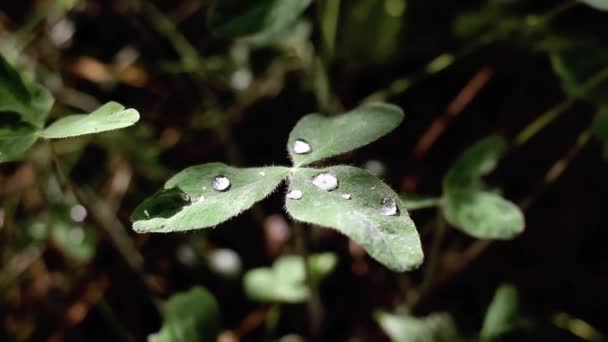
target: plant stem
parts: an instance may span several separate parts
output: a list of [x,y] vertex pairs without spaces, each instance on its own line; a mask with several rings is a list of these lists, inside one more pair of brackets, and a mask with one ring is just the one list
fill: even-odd
[[319,337],[322,323],[322,319],[323,313],[320,298],[317,290],[313,283],[311,275],[309,262],[307,240],[307,236],[302,223],[298,221],[294,221],[293,228],[294,226],[294,235],[296,248],[300,255],[304,264],[305,274],[305,279],[309,294],[307,303],[309,314],[309,321],[311,337],[313,340]]
[[279,321],[280,317],[280,308],[279,304],[275,303],[271,305],[266,314],[265,325],[265,341],[271,342],[275,340],[277,325]]

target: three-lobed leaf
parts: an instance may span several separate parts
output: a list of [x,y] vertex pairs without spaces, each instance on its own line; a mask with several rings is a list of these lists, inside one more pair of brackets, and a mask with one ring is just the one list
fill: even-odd
[[[399,197],[390,187],[365,170],[349,166],[335,166],[322,169],[301,168],[293,175],[288,190],[300,190],[303,196],[299,199],[286,198],[286,210],[297,220],[336,229],[361,245],[372,257],[393,270],[402,271],[414,269],[422,263],[423,255],[419,237],[415,227]],[[321,173],[334,175],[338,181],[338,188],[332,191],[323,190],[312,183],[312,178]]]
[[[212,227],[239,214],[270,194],[278,186],[288,173],[290,169],[283,167],[237,168],[220,163],[208,163],[187,168],[177,174],[166,182],[163,190],[141,203],[135,210],[132,216],[134,230],[141,232],[164,232],[181,231],[201,228]],[[230,187],[224,191],[215,190],[213,184],[216,176],[224,176],[230,181]]]
[[83,135],[103,132],[128,127],[132,125],[138,121],[140,117],[138,112],[134,109],[127,109],[121,104],[114,102],[108,102],[96,110],[89,114],[85,114],[69,115],[56,121],[44,129],[40,135],[44,138],[52,139],[73,137]]
[[456,161],[447,173],[443,182],[444,191],[442,205],[442,209],[445,217],[449,223],[475,238],[494,239],[510,239],[524,231],[525,222],[523,214],[518,207],[498,194],[484,190],[483,176],[493,171],[506,149],[506,142],[501,137],[491,136],[478,142],[466,150]]
[[[264,302],[280,302],[295,303],[305,301],[308,297],[309,291],[305,281],[306,273],[302,257],[298,256],[283,256],[275,261],[270,268],[266,267],[253,269],[246,274],[243,281],[245,292],[252,299]],[[314,284],[316,285],[334,269],[337,261],[335,255],[331,253],[324,253],[312,255],[307,259],[309,271]]]
[[216,341],[220,331],[220,319],[219,306],[212,294],[201,287],[194,287],[191,290],[173,295],[164,305],[163,310],[163,324],[160,331],[148,337],[148,341],[153,342],[196,341]]
[[[290,134],[288,142],[288,150],[294,165],[301,166],[309,164],[343,153],[347,152],[368,144],[380,138],[395,129],[402,122],[404,115],[402,110],[397,106],[377,103],[364,105],[342,115],[334,117],[326,117],[319,114],[310,114],[303,117],[296,125]],[[301,140],[310,146],[310,152],[304,153],[298,153],[294,150],[297,140]]]

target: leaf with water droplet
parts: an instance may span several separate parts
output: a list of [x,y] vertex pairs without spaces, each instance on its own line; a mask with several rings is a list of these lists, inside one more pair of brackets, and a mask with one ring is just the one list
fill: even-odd
[[[248,297],[255,300],[265,302],[282,302],[295,303],[305,301],[308,297],[308,289],[305,282],[306,274],[304,267],[304,262],[300,256],[283,256],[275,261],[271,268],[267,267],[257,268],[247,272],[243,280],[245,291]],[[322,279],[330,273],[334,268],[337,262],[335,254],[330,253],[323,253],[309,256],[308,263],[313,285],[318,285]]]
[[[399,107],[393,105],[377,103],[364,105],[344,114],[333,117],[326,117],[319,114],[310,114],[303,117],[296,125],[290,134],[288,142],[288,150],[294,165],[302,166],[353,150],[357,148],[368,144],[380,138],[393,130],[402,122],[404,115]],[[304,140],[310,145],[311,151],[306,154],[298,154],[294,149],[296,140]]]
[[[287,201],[286,206],[287,210],[294,218],[298,220],[336,229],[360,244],[372,257],[391,269],[398,271],[404,271],[414,269],[422,263],[423,255],[419,237],[414,224],[396,193],[388,186],[365,170],[349,166],[336,166],[318,170],[306,168],[298,169],[292,177],[290,189],[301,189],[304,195],[300,201]],[[338,191],[328,192],[312,184],[311,179],[316,175],[323,172],[335,175],[339,182]],[[395,203],[396,215],[383,215],[383,204],[387,199]],[[344,192],[350,194],[352,199],[346,200],[340,195]]]
[[10,112],[18,114],[22,122],[28,123],[39,129],[43,127],[46,119],[54,103],[54,98],[46,88],[37,83],[25,80],[15,68],[0,54],[0,94],[0,112]]
[[463,191],[461,192],[452,192],[444,198],[443,212],[448,222],[474,237],[484,239],[510,239],[523,232],[525,224],[524,217],[521,211],[515,204],[492,192],[476,191]]
[[121,104],[114,102],[108,102],[96,110],[89,114],[79,114],[66,116],[52,123],[41,132],[42,137],[50,139],[66,138],[89,134],[93,134],[128,127],[136,123],[140,117],[138,112],[134,109],[127,109]]
[[[208,163],[187,168],[168,180],[165,185],[165,189],[179,188],[179,191],[186,193],[191,199],[198,199],[203,195],[204,201],[199,202],[194,200],[188,203],[182,202],[182,204],[161,216],[152,214],[151,209],[156,213],[162,205],[153,197],[143,202],[135,211],[132,217],[134,230],[141,232],[170,232],[212,227],[239,214],[271,193],[289,173],[289,169],[284,167],[244,168],[236,168],[220,163]],[[225,177],[230,181],[230,187],[224,191],[216,191],[213,187],[214,180],[219,175]],[[147,218],[143,210],[148,210],[151,217]],[[263,170],[267,175],[260,177],[259,172]],[[174,195],[175,200],[179,197]]]
[[404,314],[398,315],[388,313],[380,311],[375,314],[375,318],[384,332],[395,342],[446,342],[459,341],[463,340],[459,335],[457,328],[450,314],[441,312],[433,313],[424,317],[416,317]]
[[211,5],[208,23],[211,30],[215,35],[228,38],[238,38],[245,37],[259,44],[272,43],[273,39],[281,37],[280,33],[294,25],[297,19],[301,14],[310,4],[313,0],[260,0],[253,2],[245,2],[237,0],[215,0]]
[[194,287],[188,291],[179,293],[172,295],[169,299],[163,306],[163,324],[160,331],[147,337],[149,342],[199,341],[216,341],[219,335],[221,327],[220,321],[221,321],[219,306],[213,295],[205,289],[201,287]]

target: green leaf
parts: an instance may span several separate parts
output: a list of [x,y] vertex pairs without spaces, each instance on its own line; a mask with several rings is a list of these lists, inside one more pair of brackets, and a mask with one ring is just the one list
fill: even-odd
[[[551,60],[555,71],[561,82],[561,85],[565,92],[572,97],[583,98],[598,104],[608,104],[608,81],[606,75],[608,64],[608,50],[599,44],[595,44],[584,42],[564,47],[551,53]],[[604,75],[603,80],[597,81],[597,76],[601,73]],[[589,81],[596,79],[591,87],[589,85]]]
[[596,9],[604,11],[608,11],[608,1],[606,0],[580,0],[584,3]]
[[34,144],[37,139],[36,130],[29,126],[24,124],[2,124],[0,127],[0,163],[15,160],[19,158]]
[[271,37],[292,26],[305,9],[309,6],[312,0],[262,0],[245,2],[236,0],[214,0],[210,8],[209,26],[213,33],[221,37],[230,38],[247,37],[254,38],[259,41],[265,36]]
[[500,158],[504,155],[507,145],[503,138],[496,136],[490,136],[476,143],[465,151],[454,163],[445,176],[443,182],[444,192],[449,192],[453,190],[459,191],[464,189],[479,188],[482,184],[481,178],[495,169]]
[[[286,198],[286,209],[293,217],[298,220],[336,229],[360,244],[371,256],[392,270],[403,271],[414,269],[422,263],[423,255],[418,234],[414,224],[396,193],[388,186],[365,170],[348,166],[337,166],[321,169],[298,169],[292,177],[290,190],[300,190],[303,196],[299,199]],[[332,191],[323,190],[312,183],[312,179],[321,172],[337,177],[338,187]]]
[[76,261],[83,263],[88,261],[95,255],[96,249],[97,237],[93,230],[89,227],[85,227],[64,221],[57,221],[52,224],[51,231],[51,236],[53,240],[61,249],[65,253]]
[[473,237],[484,239],[510,239],[524,231],[525,222],[524,217],[521,211],[515,204],[492,192],[476,191],[462,191],[449,193],[444,199],[443,211],[445,216],[449,223],[459,228]]
[[42,128],[55,100],[48,90],[42,86],[36,83],[24,80],[17,70],[12,67],[1,54],[0,56],[0,95],[0,112],[12,112],[17,113],[20,117],[21,121],[26,122],[37,128]]
[[604,108],[597,114],[594,125],[593,130],[595,137],[600,140],[603,144],[603,156],[604,160],[608,161],[608,107]]
[[[404,115],[402,110],[397,106],[386,104],[370,104],[364,105],[342,115],[334,117],[326,117],[319,114],[310,114],[302,118],[296,125],[290,134],[288,142],[288,150],[294,165],[300,166],[305,165],[361,147],[374,141],[392,131],[402,122]],[[310,145],[310,152],[297,154],[294,149],[298,140]]]
[[441,199],[433,196],[422,195],[410,194],[401,194],[400,196],[401,200],[405,207],[409,210],[415,210],[435,207],[440,204]]
[[485,316],[481,332],[481,336],[485,338],[492,339],[497,338],[513,330],[519,326],[520,321],[518,297],[517,291],[512,285],[506,284],[498,288],[491,303],[488,308]]
[[421,318],[405,315],[395,315],[384,312],[377,312],[375,315],[376,320],[387,335],[395,342],[449,342],[462,340],[459,336],[458,332],[451,316],[447,313],[434,313]]
[[[283,167],[237,168],[220,163],[209,163],[187,168],[177,174],[166,182],[163,190],[146,200],[136,208],[132,216],[134,230],[138,232],[170,232],[212,227],[239,214],[271,193],[288,173],[290,169]],[[216,191],[213,186],[215,176],[225,176],[231,184],[226,191]]]
[[[265,302],[280,302],[295,303],[304,301],[308,297],[309,292],[305,282],[305,271],[302,257],[298,256],[283,256],[275,261],[271,268],[257,268],[247,272],[244,278],[244,286],[247,296],[255,300]],[[316,285],[335,268],[336,262],[336,256],[331,253],[323,253],[309,256],[308,261],[309,268],[313,282]]]
[[138,112],[134,109],[127,109],[121,104],[114,102],[108,102],[90,114],[69,115],[56,121],[44,129],[41,133],[41,137],[52,139],[65,138],[108,131],[128,127],[132,125],[138,121],[140,117]]
[[153,334],[148,337],[148,341],[153,342],[184,342],[207,341],[216,341],[220,331],[220,319],[219,306],[212,294],[201,287],[194,287],[191,290],[173,295],[164,305],[163,314],[164,318],[162,327],[158,333]]

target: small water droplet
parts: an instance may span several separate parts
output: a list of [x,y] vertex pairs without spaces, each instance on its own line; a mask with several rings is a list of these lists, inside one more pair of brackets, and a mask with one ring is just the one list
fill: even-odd
[[201,196],[197,198],[193,201],[195,204],[199,204],[205,201],[205,198],[202,194]]
[[340,196],[341,197],[346,200],[350,200],[351,198],[351,194],[347,193],[341,193]]
[[398,214],[398,208],[394,200],[389,198],[384,198],[381,203],[381,206],[380,211],[382,215],[387,216],[394,216]]
[[312,183],[316,186],[323,190],[327,191],[331,191],[335,190],[338,186],[338,182],[337,178],[333,174],[327,173],[320,173],[313,177]]
[[144,216],[145,214],[146,218],[150,218],[150,214],[149,214],[148,210],[144,210]]
[[265,176],[266,175],[265,171],[260,171],[257,173],[261,176]]
[[213,189],[217,191],[224,191],[228,190],[231,185],[230,180],[226,177],[222,175],[217,175],[219,176],[214,177],[212,185]]
[[190,196],[186,193],[181,191],[180,196],[182,199],[182,200],[186,201],[190,201],[191,200]]
[[293,151],[297,154],[306,154],[311,152],[312,151],[311,147],[306,141],[301,139],[297,139],[294,143],[293,147]]
[[370,190],[372,190],[372,191],[376,189],[376,186],[372,186],[371,188],[370,186]]
[[298,190],[292,190],[285,196],[290,199],[297,200],[301,199],[303,196],[303,195],[302,191]]
[[314,203],[314,207],[315,205],[316,207],[320,206],[320,202],[318,201],[314,201],[313,205]]

